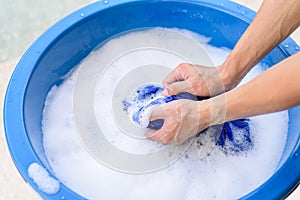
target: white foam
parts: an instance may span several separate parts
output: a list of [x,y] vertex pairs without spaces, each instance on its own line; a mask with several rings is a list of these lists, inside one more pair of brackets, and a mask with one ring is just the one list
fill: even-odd
[[50,176],[46,169],[40,165],[36,163],[32,163],[28,168],[28,173],[29,177],[33,179],[34,183],[36,183],[39,189],[44,192],[48,194],[54,194],[58,192],[60,188],[59,182]]
[[[273,174],[280,159],[286,141],[287,133],[288,116],[286,111],[251,118],[251,138],[254,143],[254,148],[245,155],[226,155],[216,147],[210,152],[210,156],[201,159],[199,147],[195,142],[185,155],[172,165],[161,170],[152,173],[135,175],[114,171],[96,161],[85,149],[82,145],[76,131],[72,105],[75,81],[78,73],[77,69],[58,87],[54,86],[48,95],[45,105],[42,126],[44,135],[43,139],[45,152],[52,169],[59,180],[73,190],[89,199],[103,199],[154,200],[185,200],[208,199],[236,199],[248,193],[257,187]],[[148,148],[153,150],[160,147],[155,145],[150,141],[145,140],[139,143],[134,143],[122,136],[115,130],[105,136],[113,138],[113,144],[122,148],[128,148],[137,152]],[[184,34],[198,41],[205,49],[216,65],[221,64],[229,53],[229,49],[218,49],[205,43],[209,40],[189,32],[180,30],[180,34]],[[95,55],[102,50],[99,49],[81,63],[81,66],[100,65]],[[262,67],[258,65],[249,73],[243,83],[262,72]],[[118,43],[111,48],[117,48],[122,45],[122,39],[126,40],[125,36],[118,38]],[[146,30],[144,34],[150,37],[153,32]],[[157,33],[164,34],[164,29],[156,29]],[[111,80],[116,80],[114,76],[119,76],[111,73]]]
[[[151,95],[140,100],[137,99],[139,95],[139,90],[143,90],[145,86],[153,85],[162,88],[162,86],[159,86],[155,84],[148,83],[134,89],[132,94],[130,94],[128,98],[124,99],[131,105],[127,107],[127,111],[128,115],[132,122],[133,123],[139,127],[143,128],[147,128],[149,124],[152,111],[159,105],[156,104],[152,106],[147,106],[149,105],[153,102],[159,99],[164,98],[161,94],[162,94],[162,89],[160,92],[160,90],[152,94]],[[133,119],[134,114],[139,111],[142,107],[145,108],[140,111],[138,122]]]

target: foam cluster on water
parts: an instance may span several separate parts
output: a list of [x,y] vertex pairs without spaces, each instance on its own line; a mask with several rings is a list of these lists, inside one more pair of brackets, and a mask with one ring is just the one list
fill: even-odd
[[[254,144],[252,149],[245,155],[238,155],[224,154],[220,148],[211,149],[208,156],[203,157],[203,153],[206,143],[203,139],[204,135],[199,136],[184,155],[173,164],[156,172],[144,174],[131,174],[119,172],[111,169],[96,161],[83,146],[77,133],[73,110],[73,94],[79,67],[69,74],[61,85],[53,87],[48,94],[45,104],[42,123],[43,137],[43,144],[48,161],[56,177],[67,186],[78,193],[89,199],[107,199],[116,200],[120,199],[137,200],[183,200],[212,199],[236,199],[255,189],[274,173],[282,154],[287,136],[288,124],[288,116],[287,111],[258,116],[250,118],[251,138]],[[228,49],[214,47],[207,44],[208,39],[185,30],[174,30],[198,42],[207,52],[212,59],[215,65],[221,64],[229,53]],[[80,66],[100,65],[97,58],[105,46],[94,52],[83,61]],[[264,68],[259,64],[246,76],[242,83],[243,84],[262,72]],[[158,34],[164,34],[165,29],[143,30],[148,38]],[[133,144],[122,137],[114,137],[114,144],[126,146]],[[142,145],[138,144],[136,154],[152,145],[146,141]],[[118,37],[118,43],[112,48],[119,48],[126,39],[126,35]],[[107,137],[117,135],[122,131],[114,130],[108,133]],[[111,80],[115,80],[115,74],[111,74]],[[174,41],[173,45],[178,45]]]
[[149,124],[150,120],[151,112],[158,106],[164,103],[166,103],[165,98],[161,95],[163,90],[163,88],[156,85],[150,84],[149,83],[142,86],[140,86],[133,91],[129,97],[123,100],[124,109],[128,114],[133,123],[143,128],[147,128]]
[[37,163],[32,163],[28,168],[28,175],[38,187],[42,192],[49,194],[54,194],[58,192],[60,188],[60,185],[58,181],[51,177],[50,176],[46,169]]

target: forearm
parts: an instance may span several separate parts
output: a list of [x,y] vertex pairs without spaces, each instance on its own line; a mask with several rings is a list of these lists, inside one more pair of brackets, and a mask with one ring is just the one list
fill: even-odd
[[[210,111],[214,110],[215,113],[218,109],[220,114],[223,108],[224,112],[224,116],[213,116],[212,119],[211,125],[217,124],[241,118],[244,118],[256,115],[279,111],[293,107],[300,104],[300,86],[299,82],[300,66],[300,53],[297,53],[269,69],[248,83],[240,87],[223,94],[215,97],[215,101],[208,100],[210,107]],[[208,105],[207,103],[203,105]]]
[[236,86],[250,69],[254,66],[276,46],[292,33],[300,24],[300,0],[265,0],[258,12],[257,15],[251,24],[242,36],[220,69],[221,74],[224,80],[224,83],[227,90],[231,89]]

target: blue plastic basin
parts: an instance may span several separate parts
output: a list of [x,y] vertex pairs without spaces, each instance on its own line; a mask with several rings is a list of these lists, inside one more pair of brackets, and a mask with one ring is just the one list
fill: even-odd
[[[42,142],[41,122],[43,106],[47,93],[52,86],[61,82],[63,76],[84,58],[100,43],[122,32],[137,28],[148,27],[173,27],[187,29],[212,38],[210,44],[219,47],[233,48],[236,43],[255,15],[253,11],[232,2],[217,0],[213,1],[207,0],[190,1],[172,0],[168,1],[150,0],[138,0],[130,1],[121,0],[108,2],[103,1],[92,4],[73,13],[60,21],[43,34],[40,38],[36,40],[23,56],[12,75],[7,91],[4,108],[4,119],[6,136],[11,155],[20,173],[27,182],[45,199],[84,199],[61,183],[59,193],[49,195],[42,192],[27,174],[27,169],[31,163],[36,162],[47,168],[50,174],[51,170],[44,153]],[[280,199],[285,197],[298,185],[300,178],[300,128],[300,106],[289,110],[289,127],[287,143],[281,161],[274,175],[259,187],[241,199]],[[271,66],[291,55],[299,51],[297,44],[288,38],[262,60]]]

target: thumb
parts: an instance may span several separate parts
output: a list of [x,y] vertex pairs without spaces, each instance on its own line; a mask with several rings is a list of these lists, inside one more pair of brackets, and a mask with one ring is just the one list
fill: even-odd
[[168,95],[176,95],[182,92],[190,92],[191,94],[192,90],[192,89],[190,85],[187,81],[181,81],[179,82],[175,82],[167,86],[168,87],[164,90],[166,90]]
[[165,117],[165,112],[161,106],[156,107],[151,113],[150,120],[151,121],[152,121],[160,119],[164,119]]

